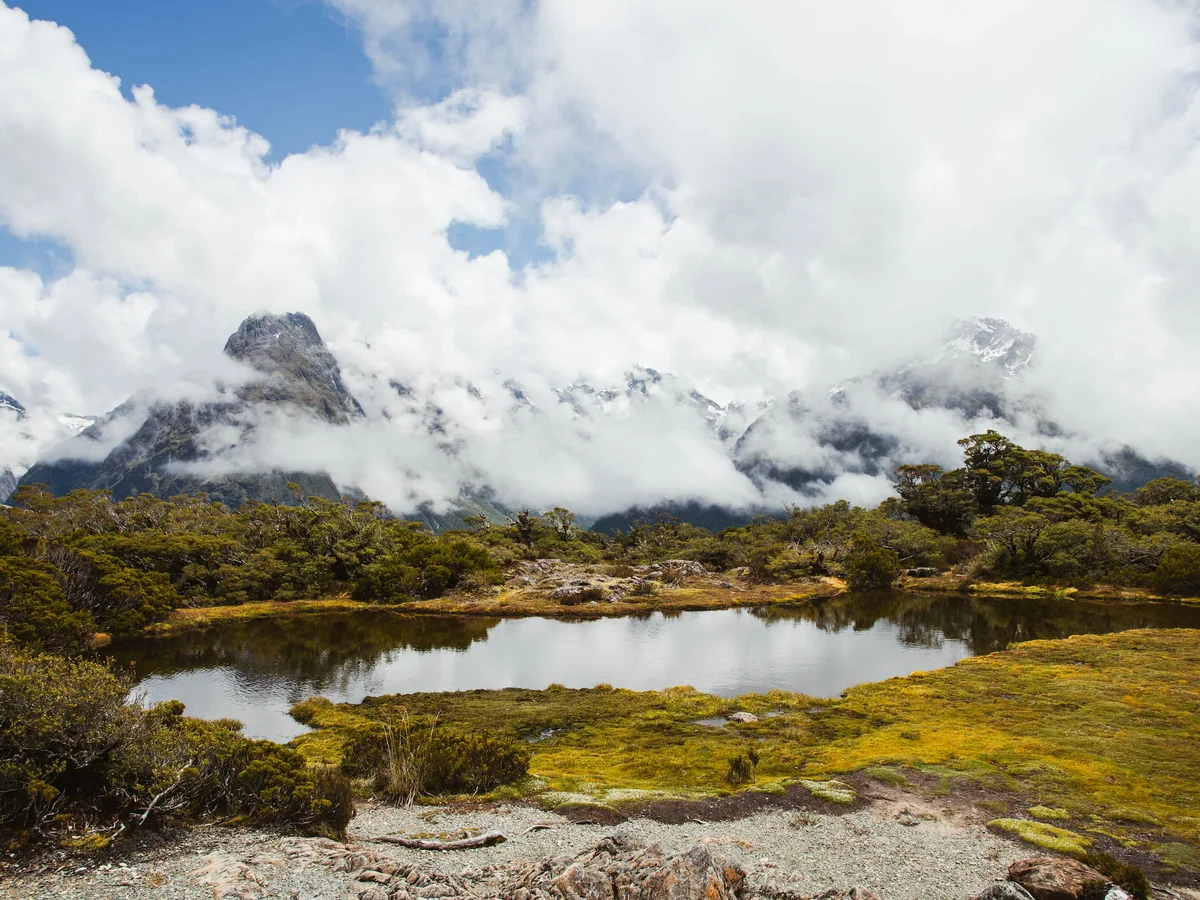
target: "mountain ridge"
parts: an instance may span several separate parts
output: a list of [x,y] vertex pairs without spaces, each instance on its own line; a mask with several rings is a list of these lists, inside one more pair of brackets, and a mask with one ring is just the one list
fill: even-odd
[[[1019,413],[1036,412],[1019,388],[1020,378],[1035,361],[1036,338],[998,319],[976,318],[957,323],[937,352],[890,369],[850,379],[826,391],[793,391],[779,399],[754,405],[716,402],[679,377],[644,366],[631,367],[622,384],[600,389],[582,380],[553,391],[553,402],[566,406],[575,422],[593,427],[615,417],[642,415],[653,419],[670,409],[695,418],[731,462],[761,492],[761,502],[739,509],[684,495],[638,506],[601,511],[596,526],[608,530],[662,512],[712,527],[739,524],[758,514],[779,515],[788,503],[815,496],[844,476],[883,477],[899,462],[921,461],[905,436],[871,413],[884,400],[917,411],[933,409],[957,416],[966,427],[979,418],[1001,427]],[[232,506],[252,500],[293,503],[292,481],[308,495],[330,499],[365,493],[360,485],[338,485],[328,472],[246,471],[211,477],[195,474],[197,465],[218,461],[254,434],[260,415],[281,413],[339,428],[369,418],[346,386],[339,365],[311,319],[303,313],[257,313],[246,318],[225,343],[225,355],[246,367],[251,377],[233,387],[218,385],[215,399],[170,401],[131,398],[22,475],[20,484],[46,483],[55,494],[81,487],[111,490],[118,498],[145,491],[161,496],[201,490]],[[388,383],[396,413],[409,418],[408,427],[423,428],[446,457],[457,457],[469,448],[470,429],[453,416],[471,415],[471,405],[451,413],[434,393],[393,380]],[[463,474],[458,493],[441,513],[428,503],[397,512],[423,521],[432,528],[460,527],[469,514],[503,522],[517,504],[500,502],[483,472]],[[1172,461],[1151,462],[1128,446],[1118,446],[1101,462],[1119,475],[1113,480],[1126,489],[1159,474],[1187,474],[1188,468]],[[508,426],[520,427],[515,415],[542,413],[517,381],[498,375],[499,389],[510,401]],[[448,387],[482,404],[485,394],[471,381],[455,378]],[[127,435],[116,434],[117,423],[133,424]],[[1047,435],[1057,427],[1046,422]]]

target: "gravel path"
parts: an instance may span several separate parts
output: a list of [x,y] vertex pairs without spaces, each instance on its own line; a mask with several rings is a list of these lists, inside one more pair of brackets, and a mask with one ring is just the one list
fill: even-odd
[[[870,889],[886,900],[965,900],[1005,874],[1008,863],[1022,854],[1021,848],[986,831],[981,825],[924,818],[914,825],[902,825],[893,815],[895,807],[880,804],[841,816],[773,810],[735,821],[673,825],[637,818],[616,826],[577,825],[537,809],[518,806],[479,811],[432,808],[363,807],[350,826],[350,840],[402,863],[418,863],[428,871],[456,872],[513,859],[535,859],[580,853],[608,835],[621,834],[643,844],[659,842],[668,853],[684,851],[698,842],[712,843],[741,858],[756,885],[766,883],[808,894],[853,886]],[[161,898],[212,900],[214,888],[200,881],[214,853],[224,862],[243,862],[265,885],[243,880],[250,897],[342,900],[353,876],[288,855],[291,844],[274,834],[238,829],[197,829],[176,843],[131,855],[125,863],[98,867],[93,864],[6,879],[0,886],[0,897],[81,900]],[[466,829],[499,830],[509,836],[508,842],[488,848],[451,852],[416,851],[368,840],[372,837],[393,833],[455,833]],[[545,823],[552,827],[530,831],[532,826]]]

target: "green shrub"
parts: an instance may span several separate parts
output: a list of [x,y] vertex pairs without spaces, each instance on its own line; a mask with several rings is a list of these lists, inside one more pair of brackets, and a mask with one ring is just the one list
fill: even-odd
[[129,567],[117,558],[98,551],[75,549],[64,546],[50,547],[47,559],[56,569],[67,600],[74,609],[89,613],[101,630],[116,635],[134,634],[148,624],[163,620],[179,602],[179,595],[173,588],[167,575],[153,571],[143,571]]
[[354,583],[351,592],[354,599],[385,602],[397,602],[409,599],[428,599],[441,596],[445,591],[456,587],[470,575],[483,576],[499,581],[498,567],[486,549],[469,541],[458,539],[435,539],[430,536],[424,536],[405,548],[365,566]]
[[0,556],[0,634],[7,633],[15,642],[34,650],[43,650],[66,655],[75,655],[86,649],[96,625],[88,613],[75,610],[71,607],[54,575],[55,571],[52,567],[22,556]]
[[1165,596],[1200,597],[1200,545],[1188,543],[1176,545],[1167,550],[1154,573],[1153,580],[1156,591]]
[[1143,870],[1134,865],[1124,863],[1105,853],[1099,852],[1090,852],[1079,857],[1083,863],[1100,872],[1122,888],[1135,900],[1149,900],[1151,893],[1151,885]]
[[221,817],[334,837],[343,835],[352,812],[348,783],[343,774],[310,769],[298,751],[266,741],[250,740],[239,733],[240,723],[225,721],[211,722],[183,717],[183,705],[173,700],[148,710],[129,701],[129,685],[99,664],[33,653],[0,642],[0,828],[34,828],[46,833],[73,825],[93,828],[120,822],[136,826],[177,819]]
[[867,537],[856,535],[853,549],[847,556],[844,564],[846,579],[851,588],[855,590],[882,590],[890,588],[902,570],[899,554],[893,550],[880,547]]

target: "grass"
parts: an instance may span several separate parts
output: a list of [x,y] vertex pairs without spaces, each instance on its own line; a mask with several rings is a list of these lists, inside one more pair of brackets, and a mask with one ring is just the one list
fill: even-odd
[[344,597],[333,597],[321,599],[306,599],[290,601],[272,601],[252,602],[238,605],[180,608],[173,610],[166,620],[146,627],[146,634],[164,636],[201,628],[217,624],[266,618],[273,618],[353,610],[382,609],[393,608],[377,604],[364,603]]
[[[314,761],[337,762],[343,739],[356,728],[402,704],[415,714],[436,712],[442,721],[482,730],[505,730],[525,738],[555,728],[554,735],[531,746],[531,783],[557,795],[616,805],[654,795],[693,797],[730,793],[726,779],[731,759],[757,749],[756,788],[774,790],[803,781],[825,782],[860,771],[877,778],[883,771],[919,773],[942,794],[961,790],[1001,812],[1034,808],[1071,811],[1072,827],[1153,851],[1160,846],[1175,866],[1194,867],[1185,849],[1200,843],[1200,632],[1191,630],[1145,630],[1029,643],[940,670],[853,688],[834,701],[781,692],[724,699],[681,687],[659,692],[636,692],[609,688],[475,691],[369,698],[358,706],[308,700],[297,710],[316,730],[297,739],[295,744]],[[713,729],[694,724],[699,719],[727,715],[738,710],[756,713],[761,720],[732,729]],[[1031,821],[1020,827],[1029,833],[1058,827]]]

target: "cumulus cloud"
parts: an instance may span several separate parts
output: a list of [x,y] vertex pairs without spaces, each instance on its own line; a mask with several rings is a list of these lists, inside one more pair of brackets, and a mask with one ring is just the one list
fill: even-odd
[[[350,435],[295,422],[263,423],[239,464],[314,465],[384,496],[444,500],[465,483],[485,483],[524,502],[565,502],[596,511],[675,497],[750,504],[756,494],[704,420],[671,397],[581,421],[551,390],[576,381],[615,386],[636,363],[672,372],[715,400],[757,403],[798,389],[813,398],[850,376],[893,366],[926,352],[950,320],[978,313],[1000,316],[1039,335],[1038,361],[1025,378],[1050,418],[1093,444],[1117,439],[1200,466],[1200,417],[1190,414],[1200,373],[1200,272],[1193,249],[1200,222],[1198,24],[1189,5],[1136,0],[988,5],[922,0],[899,9],[878,0],[739,4],[708,0],[677,4],[432,0],[327,0],[355,25],[397,114],[366,133],[344,131],[333,144],[267,163],[267,141],[237,124],[234,110],[164,107],[147,85],[124,94],[116,76],[96,70],[68,30],[0,3],[0,223],[19,236],[52,238],[71,249],[74,268],[53,278],[0,268],[0,388],[47,412],[104,412],[140,389],[183,390],[190,372],[220,373],[223,339],[254,310],[308,312],[341,360],[347,383],[373,415]],[[863,395],[856,408],[911,449],[949,463],[964,428],[988,424]],[[449,236],[455,226],[533,234],[532,262],[458,250]],[[459,432],[430,436],[426,417],[397,411],[389,381],[418,386]],[[770,448],[780,458],[834,464],[809,425],[781,432]],[[852,470],[827,489],[878,497],[881,479]],[[516,378],[539,402],[515,411],[502,379]],[[1031,442],[1046,442],[1034,423],[1017,425]],[[480,171],[504,170],[503,192]]]

